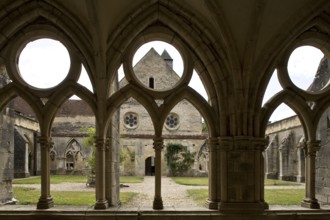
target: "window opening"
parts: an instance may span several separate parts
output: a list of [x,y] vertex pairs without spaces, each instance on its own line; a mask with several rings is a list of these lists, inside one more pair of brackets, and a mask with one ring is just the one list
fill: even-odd
[[170,113],[166,119],[166,127],[172,129],[174,129],[178,127],[179,123],[179,116],[173,113],[171,113],[171,115]]
[[65,79],[69,71],[70,67],[70,57],[66,47],[60,42],[52,39],[43,38],[38,40],[32,41],[25,46],[19,56],[18,64],[21,77],[22,77],[25,82],[34,87],[44,89],[53,87],[57,85]]
[[151,77],[149,79],[149,88],[155,89],[154,88],[154,79],[155,78]]
[[128,113],[126,114],[125,114],[124,118],[124,122],[126,126],[126,127],[131,128],[136,128],[138,125],[138,117],[136,113]]

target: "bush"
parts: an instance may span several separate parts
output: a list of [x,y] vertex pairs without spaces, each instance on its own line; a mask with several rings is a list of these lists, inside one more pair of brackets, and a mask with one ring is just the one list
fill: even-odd
[[171,144],[171,143],[166,145],[166,150],[165,157],[167,161],[167,166],[169,169],[169,175],[172,176],[179,176],[183,174],[184,172],[188,171],[194,162],[194,159],[195,153],[191,153],[187,148],[187,147],[180,144]]

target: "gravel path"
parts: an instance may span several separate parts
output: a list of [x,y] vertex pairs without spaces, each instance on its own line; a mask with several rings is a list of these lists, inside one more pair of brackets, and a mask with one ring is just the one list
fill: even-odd
[[[162,193],[163,205],[167,207],[199,207],[192,199],[188,198],[187,189],[207,189],[207,186],[186,186],[177,184],[170,178],[166,177],[162,177]],[[146,176],[143,183],[127,184],[130,186],[121,189],[121,192],[136,192],[140,194],[134,198],[129,204],[125,205],[125,207],[152,207],[155,189],[154,186],[155,182],[155,178]]]

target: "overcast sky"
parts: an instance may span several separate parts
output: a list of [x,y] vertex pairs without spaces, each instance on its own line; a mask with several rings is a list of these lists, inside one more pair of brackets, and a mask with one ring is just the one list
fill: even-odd
[[[69,54],[64,46],[57,41],[46,39],[30,42],[22,52],[19,61],[19,69],[24,80],[28,83],[39,88],[47,88],[55,86],[65,78],[69,68],[70,62]],[[303,89],[307,89],[312,82],[323,54],[320,50],[309,46],[304,46],[296,49],[292,54],[289,60],[288,70],[291,78],[294,84]],[[165,48],[173,59],[173,70],[181,76],[183,72],[183,62],[179,52],[172,46],[166,43],[157,41],[148,43],[142,46],[136,53],[133,60],[133,66],[153,47],[161,55]],[[270,81],[263,100],[263,104],[268,100],[276,93],[282,89],[278,81],[276,70]],[[270,119],[270,121],[276,121],[295,114],[291,109],[284,104],[276,109]],[[194,70],[192,79],[189,85],[203,96],[207,101],[207,95],[198,75]],[[85,70],[83,69],[80,78],[78,82],[92,91],[91,83]],[[123,71],[121,67],[119,73],[119,77],[123,77]]]

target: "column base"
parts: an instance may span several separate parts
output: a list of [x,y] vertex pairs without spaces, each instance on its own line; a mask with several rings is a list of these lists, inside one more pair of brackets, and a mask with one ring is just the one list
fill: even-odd
[[264,209],[267,210],[269,209],[269,204],[267,202],[263,202],[264,206]]
[[154,197],[153,205],[153,209],[158,210],[165,208],[163,206],[163,202],[161,197]]
[[40,197],[38,202],[37,205],[37,209],[48,209],[54,207],[54,202],[52,197],[44,198]]
[[109,205],[108,206],[108,201],[106,200],[102,201],[97,201],[95,204],[94,209],[107,209]]
[[214,201],[208,200],[205,202],[205,205],[208,209],[217,210],[219,205],[219,203]]
[[320,209],[320,204],[319,204],[317,199],[309,199],[307,198],[303,200],[301,204],[302,207],[313,209]]
[[218,207],[220,212],[222,213],[235,214],[257,213],[263,213],[265,210],[265,206],[266,206],[264,202],[250,203],[243,203],[238,202],[228,203],[220,202]]

